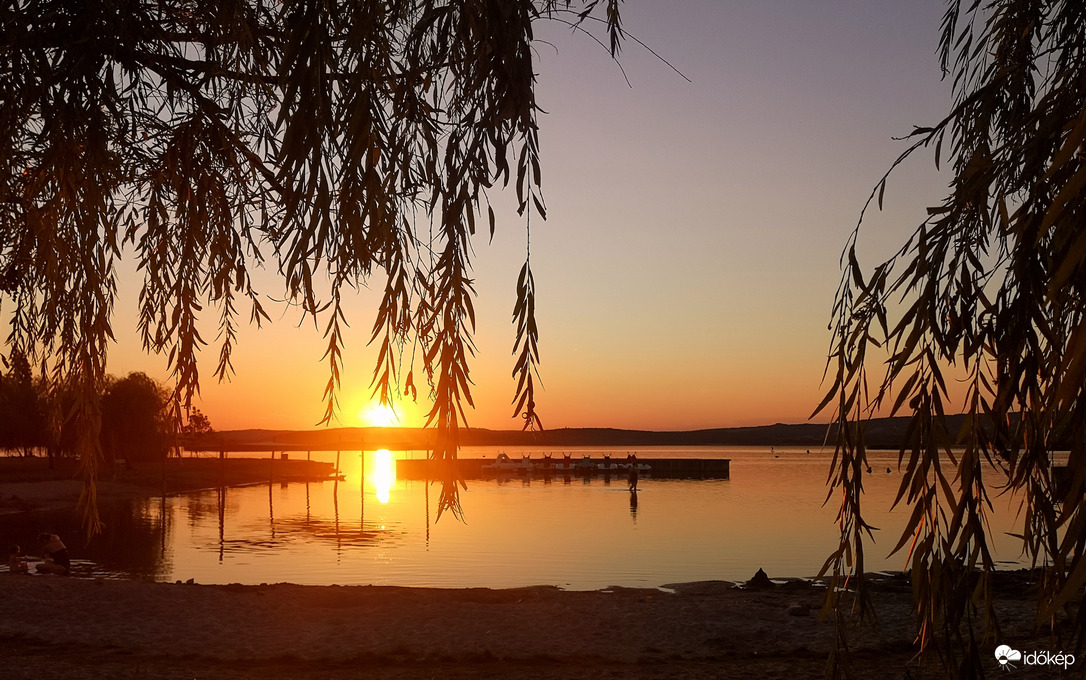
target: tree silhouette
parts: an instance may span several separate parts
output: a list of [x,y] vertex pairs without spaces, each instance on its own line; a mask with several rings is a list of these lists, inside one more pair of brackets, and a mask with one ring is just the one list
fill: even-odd
[[20,352],[12,352],[8,371],[0,377],[0,448],[18,450],[25,456],[32,455],[34,449],[48,446],[49,442],[46,416],[48,406],[39,384],[34,381],[30,365],[25,355]]
[[[1064,648],[1080,648],[1086,610],[1074,606],[1086,583],[1086,465],[1086,229],[1086,15],[1082,3],[998,0],[966,6],[951,0],[942,24],[941,65],[953,84],[956,102],[943,121],[913,131],[908,148],[876,186],[868,203],[881,203],[893,168],[920,149],[933,149],[936,166],[947,157],[954,175],[947,198],[934,208],[897,253],[871,270],[859,265],[856,253],[859,226],[847,245],[844,271],[835,306],[829,374],[831,387],[819,410],[835,405],[838,437],[829,498],[840,498],[841,545],[823,568],[835,576],[835,586],[850,576],[861,612],[868,604],[864,581],[864,535],[871,533],[861,511],[866,452],[863,421],[879,409],[912,414],[908,437],[901,451],[902,480],[897,500],[907,505],[910,518],[896,550],[907,548],[920,627],[918,641],[922,651],[936,650],[949,676],[983,675],[980,659],[989,657],[971,628],[978,622],[989,640],[999,634],[991,578],[994,569],[986,523],[992,492],[1008,490],[1022,499],[1021,532],[1025,554],[1040,568],[1039,616],[1056,624],[1065,613]],[[965,428],[953,432],[946,426],[948,365],[966,373]],[[1051,469],[1056,445],[1069,447],[1069,484],[1057,488]],[[886,353],[884,374],[870,385],[866,367]],[[837,589],[831,587],[829,606],[842,610]]]
[[131,469],[136,462],[160,461],[165,457],[170,443],[172,428],[168,411],[170,392],[144,373],[134,372],[122,379],[107,380],[107,386],[101,400],[101,441],[104,461],[112,465],[119,459],[123,459],[127,468]]
[[189,435],[198,435],[209,434],[214,432],[208,417],[197,408],[193,408],[186,418],[186,422],[182,430],[183,433]]
[[[613,55],[622,36],[617,0],[514,0],[345,2],[245,0],[200,5],[180,0],[10,0],[1,4],[0,102],[0,292],[10,300],[12,350],[49,360],[54,389],[73,389],[72,423],[87,482],[85,508],[89,529],[95,528],[94,482],[102,390],[115,294],[116,261],[134,255],[143,274],[138,327],[146,350],[167,354],[175,389],[172,409],[177,422],[199,387],[198,355],[205,342],[196,327],[208,307],[218,320],[218,379],[228,377],[242,313],[258,326],[268,317],[249,272],[264,265],[280,273],[287,299],[324,328],[328,372],[325,423],[335,415],[346,315],[342,294],[381,273],[386,279],[371,338],[379,349],[373,389],[386,404],[394,391],[417,392],[414,367],[397,365],[401,347],[415,347],[433,403],[427,422],[439,432],[433,457],[451,461],[471,398],[469,368],[474,327],[471,240],[497,228],[488,192],[513,183],[521,214],[544,213],[533,68],[533,22],[549,18],[578,26],[589,21],[606,29]],[[538,365],[530,267],[526,264],[515,314],[519,348],[530,348],[516,361],[516,414],[537,425],[532,376]],[[438,509],[457,509],[454,484]]]

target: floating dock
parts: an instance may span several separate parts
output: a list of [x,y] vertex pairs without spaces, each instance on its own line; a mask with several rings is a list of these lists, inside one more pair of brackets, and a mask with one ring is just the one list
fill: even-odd
[[[455,462],[460,479],[478,479],[521,475],[535,477],[625,477],[629,471],[621,467],[626,463],[625,458],[591,458],[575,457],[567,461],[563,458],[532,458],[529,465],[520,466],[521,459],[509,459],[517,466],[505,469],[496,469],[492,467],[495,463],[495,459],[459,459]],[[696,459],[638,458],[639,475],[643,478],[664,479],[728,479],[730,475],[730,459]],[[438,468],[439,462],[428,459],[404,459],[396,461],[396,474],[398,478],[418,480],[431,480],[439,477]],[[573,465],[572,469],[561,469],[557,467],[567,462]]]

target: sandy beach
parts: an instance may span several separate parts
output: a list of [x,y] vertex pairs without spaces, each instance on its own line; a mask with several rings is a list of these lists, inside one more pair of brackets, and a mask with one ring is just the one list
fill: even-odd
[[[0,619],[0,676],[7,678],[419,678],[466,677],[531,678],[664,678],[817,677],[823,670],[833,626],[817,618],[824,590],[797,582],[761,591],[740,590],[723,581],[675,586],[674,591],[626,589],[571,593],[548,587],[502,590],[272,585],[266,586],[207,586],[4,574],[0,581],[0,596],[6,615]],[[865,634],[857,643],[857,659],[863,663],[862,677],[897,677],[908,656],[907,593],[886,591],[883,606],[887,619],[880,634]]]
[[[789,581],[764,589],[743,588],[727,582],[690,583],[663,589],[609,589],[584,593],[545,587],[499,590],[275,585],[253,586],[121,581],[1,574],[0,595],[5,615],[0,618],[0,677],[16,679],[89,678],[203,679],[280,678],[367,678],[407,680],[430,678],[821,678],[833,639],[833,622],[818,617],[825,589],[804,581]],[[879,624],[852,631],[850,641],[856,678],[939,678],[934,667],[922,668],[914,662],[908,584],[901,576],[884,578],[874,585]],[[1008,575],[1002,591],[1021,590],[1024,597],[1008,596],[1000,604],[1006,633],[1022,648],[1052,648],[1052,642],[1035,631],[1023,575]],[[1068,677],[1052,669],[1035,675],[1022,668],[1016,677]]]

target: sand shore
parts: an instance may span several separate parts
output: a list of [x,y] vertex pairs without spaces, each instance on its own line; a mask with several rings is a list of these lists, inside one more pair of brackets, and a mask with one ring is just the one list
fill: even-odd
[[[220,461],[215,457],[170,458],[164,463],[144,463],[132,469],[119,465],[113,468],[100,470],[96,484],[98,497],[104,500],[120,498],[150,497],[226,486],[285,481],[320,481],[330,479],[333,472],[332,464],[299,460],[237,458]],[[83,486],[78,463],[75,459],[63,458],[55,460],[52,467],[46,457],[0,457],[0,514],[75,507]]]
[[[13,679],[96,678],[191,679],[296,678],[419,680],[431,678],[760,678],[821,678],[833,639],[833,622],[817,617],[825,589],[803,581],[792,581],[766,589],[744,589],[723,581],[676,585],[672,590],[614,588],[595,592],[562,591],[551,587],[500,590],[274,585],[260,586],[179,584],[0,574],[0,598],[6,615],[0,618],[0,677]],[[879,625],[852,631],[850,639],[857,678],[939,677],[934,668],[923,669],[911,662],[913,630],[909,590],[904,577],[888,577],[875,584]],[[1021,598],[1010,594],[1001,605],[1005,630],[1021,648],[1051,648],[1051,642],[1036,633],[1025,587]],[[1065,677],[1053,670],[1039,676],[1022,669],[1015,677]]]
[[[620,589],[592,592],[567,592],[548,587],[504,590],[272,585],[266,586],[208,586],[2,574],[0,597],[7,615],[0,619],[0,678],[435,678],[456,677],[539,678],[663,678],[818,677],[824,665],[833,627],[816,617],[824,590],[799,583],[761,591],[743,591],[723,582],[682,585],[672,594],[657,590]],[[893,677],[886,672],[909,659],[907,624],[889,622],[881,635],[866,635],[856,650],[867,668],[862,677]],[[907,610],[907,595],[887,598]]]

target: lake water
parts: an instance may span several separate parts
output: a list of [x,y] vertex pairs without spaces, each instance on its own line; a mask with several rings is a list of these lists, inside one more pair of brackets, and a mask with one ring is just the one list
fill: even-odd
[[[82,572],[107,577],[194,580],[199,583],[244,583],[357,584],[456,587],[507,587],[548,584],[570,589],[599,589],[612,585],[642,587],[711,579],[746,580],[760,567],[774,577],[813,577],[837,543],[836,502],[823,506],[830,453],[794,448],[638,448],[641,458],[731,458],[731,479],[695,481],[642,478],[635,506],[623,479],[583,478],[470,480],[461,494],[465,522],[447,513],[435,522],[437,485],[391,477],[376,452],[366,452],[364,477],[358,452],[341,454],[344,482],[269,484],[210,491],[104,506],[105,533],[83,546],[72,512],[0,517],[0,537],[31,546],[38,530],[61,532]],[[868,553],[868,570],[902,569],[906,555],[887,556],[899,537],[906,518],[903,509],[889,510],[901,479],[895,452],[872,452],[872,473],[865,478],[867,520],[880,529]],[[1009,536],[1018,503],[1000,496],[992,523],[996,559],[1006,568],[1019,564],[1020,541]],[[624,457],[630,449],[569,449],[575,455]],[[494,457],[498,449],[462,450],[461,457]],[[514,459],[527,452],[542,458],[542,450],[505,448]],[[334,461],[335,452],[312,456]],[[401,452],[393,455],[418,457],[424,454]]]

